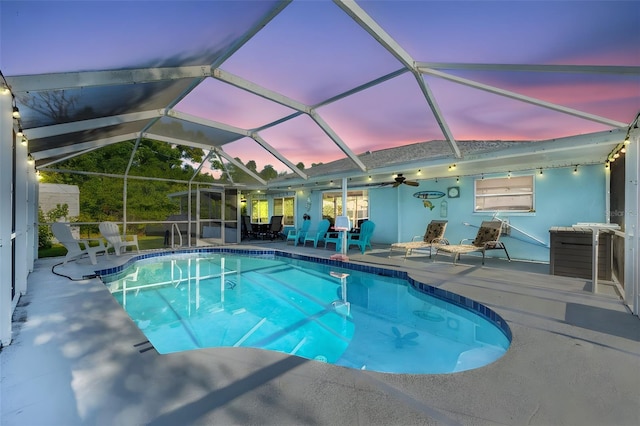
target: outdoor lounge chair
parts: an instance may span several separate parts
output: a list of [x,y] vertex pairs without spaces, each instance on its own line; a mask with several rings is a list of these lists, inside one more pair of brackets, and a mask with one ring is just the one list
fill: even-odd
[[450,244],[444,237],[445,232],[448,221],[444,220],[433,220],[427,225],[424,236],[414,236],[411,242],[403,242],[393,243],[390,248],[390,254],[395,249],[405,250],[405,254],[404,258],[406,259],[408,255],[412,253],[413,250],[422,249],[429,249],[429,257],[432,258],[433,248],[434,244]]
[[310,241],[314,243],[314,247],[317,248],[319,242],[323,242],[330,227],[330,223],[328,219],[324,219],[319,222],[317,230],[314,232],[307,232],[302,245],[306,245],[306,241]]
[[455,265],[461,254],[465,253],[478,252],[482,252],[482,263],[484,266],[485,252],[489,250],[499,249],[504,250],[509,262],[510,258],[503,242],[499,241],[502,228],[502,221],[483,221],[474,240],[469,245],[463,242],[471,239],[465,239],[461,240],[460,244],[456,245],[434,244],[436,251],[434,257],[441,251],[454,255],[453,262]]
[[116,256],[119,256],[126,251],[126,247],[135,247],[137,252],[139,253],[139,249],[137,235],[121,235],[117,224],[113,222],[100,222],[99,228],[102,235],[107,241],[107,249],[113,248]]
[[288,231],[286,239],[286,242],[290,241],[294,241],[294,246],[296,246],[300,243],[304,242],[304,239],[309,229],[311,221],[309,220],[304,220],[302,226],[302,227]]
[[369,220],[366,220],[361,224],[359,233],[348,233],[347,245],[347,249],[353,245],[357,245],[360,249],[363,255],[367,247],[372,248],[370,239],[375,229],[375,223]]
[[[70,226],[64,223],[54,223],[51,227],[53,233],[58,242],[64,246],[67,250],[67,254],[62,264],[66,264],[69,260],[78,259],[86,254],[93,265],[97,264],[96,253],[104,253],[106,258],[108,257],[107,250],[101,238],[95,239],[75,239],[72,234]],[[90,245],[89,241],[97,241],[97,245],[95,247]]]

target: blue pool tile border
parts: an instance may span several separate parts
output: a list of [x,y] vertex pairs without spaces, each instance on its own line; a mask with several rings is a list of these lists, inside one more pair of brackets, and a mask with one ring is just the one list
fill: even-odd
[[198,248],[162,251],[147,253],[135,256],[130,259],[125,263],[119,266],[95,271],[98,276],[102,276],[123,274],[126,269],[136,262],[141,260],[173,254],[208,253],[228,253],[255,256],[281,257],[312,262],[379,275],[406,280],[417,291],[453,304],[467,310],[474,312],[492,323],[502,331],[511,343],[512,339],[512,332],[506,321],[498,314],[488,307],[467,297],[418,281],[410,277],[407,272],[363,264],[359,264],[324,258],[320,258],[299,254],[270,249],[263,249],[253,250],[222,247],[217,248],[209,247],[207,248]]

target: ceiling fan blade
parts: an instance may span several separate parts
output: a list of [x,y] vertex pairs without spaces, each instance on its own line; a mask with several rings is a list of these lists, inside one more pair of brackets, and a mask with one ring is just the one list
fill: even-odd
[[398,187],[401,183],[402,182],[394,182],[393,185],[394,188]]
[[416,187],[417,186],[419,186],[419,183],[414,181],[404,181],[405,184]]

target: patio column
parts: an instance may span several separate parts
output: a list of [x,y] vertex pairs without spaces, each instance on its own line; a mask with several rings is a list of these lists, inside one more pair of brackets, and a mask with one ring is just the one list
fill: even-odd
[[625,232],[626,236],[625,243],[625,271],[624,275],[625,287],[625,300],[629,303],[634,314],[640,317],[640,267],[639,263],[640,253],[640,200],[638,183],[640,179],[640,129],[632,126],[639,126],[637,118],[630,129],[629,138],[630,143],[626,146],[625,163]]
[[16,299],[20,295],[25,294],[27,290],[27,275],[31,267],[28,263],[29,257],[27,253],[31,247],[32,241],[27,241],[27,228],[29,211],[28,198],[28,182],[30,174],[35,174],[34,166],[27,161],[28,157],[28,149],[27,145],[22,143],[23,141],[22,137],[17,137],[15,143],[15,164],[14,201],[15,208],[14,215],[14,235],[15,253],[20,254],[14,261],[15,278],[14,282],[15,294]]
[[12,228],[12,203],[8,200],[12,200],[14,140],[12,109],[12,98],[10,92],[0,89],[0,200],[4,200],[0,204],[0,272],[0,320],[0,346],[5,346],[10,344],[12,338],[11,327],[13,293],[12,288],[13,251]]

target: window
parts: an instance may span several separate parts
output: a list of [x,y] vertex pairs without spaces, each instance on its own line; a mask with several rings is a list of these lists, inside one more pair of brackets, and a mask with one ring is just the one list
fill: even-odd
[[293,226],[295,225],[294,220],[294,197],[286,197],[282,198],[274,198],[274,215],[283,215],[283,225],[286,226],[288,225]]
[[[356,226],[359,220],[368,218],[368,191],[347,191],[347,211],[344,215],[348,216],[353,226]],[[343,215],[342,208],[342,192],[326,192],[323,194],[322,209],[322,213],[323,219],[329,219],[332,225],[335,223],[335,217]]]
[[269,223],[270,219],[268,213],[268,203],[266,199],[251,199],[251,223]]
[[535,211],[534,206],[534,198],[533,175],[529,176],[524,176],[501,178],[488,178],[475,180],[475,207],[474,211],[478,212],[489,211],[510,211],[531,212]]

